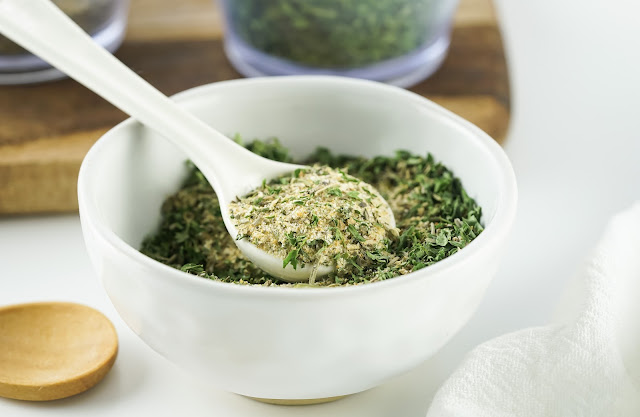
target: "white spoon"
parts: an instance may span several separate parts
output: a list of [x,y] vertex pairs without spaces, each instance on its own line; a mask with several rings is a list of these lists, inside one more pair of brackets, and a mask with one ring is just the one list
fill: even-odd
[[[263,180],[281,176],[303,166],[277,162],[255,155],[178,106],[171,100],[145,81],[98,44],[69,18],[48,0],[0,0],[0,32],[6,36],[67,74],[145,125],[161,134],[181,149],[201,171],[213,187],[219,199],[225,226],[242,252],[255,264],[270,274],[290,282],[298,282],[308,280],[313,268],[309,266],[295,269],[290,265],[282,268],[283,260],[267,253],[245,240],[236,240],[237,231],[229,216],[228,204],[238,196],[242,196],[260,186]],[[319,266],[317,276],[326,275],[334,269],[330,266]]]

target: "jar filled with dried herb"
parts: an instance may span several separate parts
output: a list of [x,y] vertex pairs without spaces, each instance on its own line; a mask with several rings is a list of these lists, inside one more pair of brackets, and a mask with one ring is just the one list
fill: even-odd
[[452,16],[457,6],[458,0],[221,0],[226,21],[225,48],[228,57],[238,71],[247,76],[309,74],[329,74],[371,79],[403,86],[411,85],[427,77],[436,70],[444,58],[449,45]]
[[[101,45],[112,53],[121,45],[125,32],[129,5],[129,0],[53,0],[51,1]],[[0,84],[22,84],[47,81],[66,77],[63,73],[52,67],[46,62],[34,55],[0,34]],[[64,49],[64,44],[59,46]]]

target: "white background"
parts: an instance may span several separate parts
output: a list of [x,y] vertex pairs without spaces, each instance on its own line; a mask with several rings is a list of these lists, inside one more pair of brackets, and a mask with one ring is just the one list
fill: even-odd
[[566,283],[597,241],[609,217],[640,199],[640,23],[640,3],[636,0],[496,0],[506,46],[512,86],[512,122],[506,149],[514,165],[520,190],[518,215],[504,262],[476,315],[441,353],[418,368],[379,387],[330,404],[301,407],[268,406],[230,393],[221,392],[189,378],[143,344],[121,321],[102,290],[86,256],[77,215],[34,217],[7,217],[0,219],[0,305],[31,301],[60,300],[80,302],[101,310],[115,323],[120,339],[120,355],[106,379],[92,390],[72,398],[46,403],[28,403],[0,398],[0,416],[110,416],[114,415],[197,416],[424,416],[434,392],[470,348],[494,336],[525,327],[549,322]]

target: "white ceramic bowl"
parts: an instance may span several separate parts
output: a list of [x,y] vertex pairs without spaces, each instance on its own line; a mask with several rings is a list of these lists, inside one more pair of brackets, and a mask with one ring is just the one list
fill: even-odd
[[277,137],[299,157],[322,145],[339,152],[369,156],[392,153],[403,148],[423,155],[429,152],[453,170],[483,209],[484,232],[462,251],[434,265],[402,277],[355,287],[305,289],[241,286],[199,278],[171,268],[138,253],[141,242],[159,223],[159,209],[164,199],[178,188],[186,173],[185,156],[166,140],[130,119],[111,129],[92,147],[81,167],[78,186],[80,213],[86,246],[104,287],[121,317],[149,346],[180,367],[225,390],[249,396],[273,399],[308,399],[334,397],[366,390],[418,365],[442,347],[471,317],[497,268],[516,210],[516,184],[511,166],[501,147],[475,126],[426,99],[405,90],[368,81],[318,76],[234,80],[199,87],[176,95],[176,101],[221,131],[249,138]]

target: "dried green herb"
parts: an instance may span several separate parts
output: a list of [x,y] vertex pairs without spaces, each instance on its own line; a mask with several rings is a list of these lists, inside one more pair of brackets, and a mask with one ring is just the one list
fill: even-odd
[[[379,156],[372,159],[334,154],[325,148],[320,148],[302,162],[309,164],[317,163],[334,167],[374,186],[390,204],[394,214],[399,233],[386,239],[383,246],[354,256],[346,253],[336,255],[336,272],[317,282],[313,286],[352,285],[388,279],[420,269],[446,258],[463,248],[482,232],[481,209],[465,191],[460,181],[443,165],[435,161],[432,155],[421,156],[398,150],[393,157]],[[217,198],[202,174],[191,165],[189,176],[180,190],[165,201],[162,208],[162,222],[156,233],[143,242],[141,251],[154,259],[189,273],[211,279],[242,284],[304,286],[310,284],[287,284],[267,275],[242,256],[224,227]],[[263,142],[255,141],[248,144],[247,148],[259,154],[281,161],[293,162],[287,151],[275,138]],[[337,222],[329,227],[337,240],[347,241],[345,230],[349,233],[348,243],[357,244],[363,233],[358,224],[346,225],[343,231]],[[294,262],[303,246],[310,243],[306,236],[291,234],[291,247],[286,260]],[[357,198],[368,198],[360,192]]]
[[450,11],[450,2],[437,0],[227,0],[223,2],[230,21],[230,29],[242,40],[251,46],[265,53],[308,66],[323,68],[351,68],[364,66],[407,54],[418,49],[430,40],[442,28],[440,23]]

